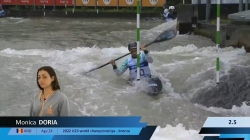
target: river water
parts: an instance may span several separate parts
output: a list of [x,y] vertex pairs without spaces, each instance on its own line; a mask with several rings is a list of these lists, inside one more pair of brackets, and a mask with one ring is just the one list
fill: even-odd
[[[186,35],[177,35],[174,39],[162,43],[154,44],[148,48],[155,62],[150,66],[154,75],[159,76],[164,85],[163,94],[156,97],[150,97],[143,92],[140,87],[140,83],[135,87],[129,87],[126,83],[127,72],[122,77],[116,77],[110,65],[106,66],[87,75],[82,75],[81,73],[99,65],[103,64],[128,52],[126,47],[129,42],[135,41],[136,37],[136,20],[110,19],[86,19],[40,18],[5,18],[0,20],[0,78],[2,82],[0,84],[0,116],[24,116],[28,115],[31,96],[39,91],[36,82],[36,73],[38,68],[45,65],[49,65],[55,68],[63,92],[69,97],[72,116],[101,115],[138,115],[142,116],[142,121],[148,122],[148,125],[159,125],[151,140],[182,140],[184,139],[201,140],[202,136],[197,134],[208,116],[245,116],[249,115],[249,107],[245,104],[239,106],[229,103],[232,107],[228,109],[218,106],[211,105],[205,108],[206,104],[198,104],[200,98],[207,97],[207,100],[215,100],[219,97],[211,96],[206,96],[198,97],[205,91],[210,90],[210,93],[216,89],[215,78],[215,59],[217,55],[214,43],[209,39],[200,36]],[[221,77],[229,75],[232,68],[243,66],[245,68],[249,66],[249,56],[243,48],[235,49],[229,47],[220,49],[219,55],[221,62]],[[141,20],[141,43],[144,44],[154,40],[163,30],[174,27],[176,22],[166,23],[162,21],[152,20]],[[116,62],[119,66],[125,58]],[[223,96],[219,98],[223,100]]]

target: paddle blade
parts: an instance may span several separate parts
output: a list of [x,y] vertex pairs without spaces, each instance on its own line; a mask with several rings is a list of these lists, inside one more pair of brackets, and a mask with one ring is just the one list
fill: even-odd
[[86,74],[91,72],[97,69],[98,68],[94,68],[88,71],[83,73],[83,75],[87,75]]
[[156,38],[154,42],[160,42],[164,41],[169,40],[175,37],[177,33],[176,34],[176,30],[170,29],[168,30],[167,30],[162,33]]

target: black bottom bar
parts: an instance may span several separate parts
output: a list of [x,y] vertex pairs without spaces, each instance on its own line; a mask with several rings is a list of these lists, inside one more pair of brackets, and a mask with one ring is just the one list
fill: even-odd
[[250,134],[250,128],[202,128],[199,133],[200,134]]
[[206,136],[202,139],[205,140],[244,140],[244,138],[219,138],[219,136]]

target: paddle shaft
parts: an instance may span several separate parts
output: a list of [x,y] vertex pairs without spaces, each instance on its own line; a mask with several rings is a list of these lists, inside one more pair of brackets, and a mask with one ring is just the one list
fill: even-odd
[[[86,73],[90,72],[94,70],[99,69],[111,63],[109,62],[96,68],[91,70],[91,71],[86,72]],[[115,59],[113,60],[116,61],[130,54],[131,53],[128,53]],[[156,42],[154,41],[152,42],[151,42],[145,45],[145,47],[146,47]]]
[[[128,53],[120,57],[115,59],[115,61],[116,61],[130,54],[131,53]],[[146,44],[145,47],[146,47],[156,42],[154,40],[153,42]],[[106,65],[110,63],[110,62],[106,64],[104,65]]]
[[[164,41],[169,40],[175,37],[176,35],[176,31],[174,30],[167,30],[165,31],[158,36],[155,40],[145,45],[145,47],[146,47],[154,43],[158,43]],[[84,74],[88,73],[97,69],[99,69],[111,63],[109,62],[93,69],[89,70],[89,71],[84,73]],[[130,54],[131,53],[128,53],[124,55],[115,59],[114,61],[116,61]]]

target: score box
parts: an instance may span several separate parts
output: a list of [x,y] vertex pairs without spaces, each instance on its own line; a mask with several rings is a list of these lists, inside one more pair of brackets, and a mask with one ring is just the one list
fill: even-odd
[[218,128],[219,126],[219,128],[224,127],[222,128],[227,127],[233,128],[236,127],[250,127],[250,117],[208,117],[203,126],[204,127],[211,127],[216,128],[214,127]]
[[206,136],[202,139],[205,140],[237,140],[250,140],[250,117],[208,117],[200,131],[199,134],[217,134],[220,136]]

